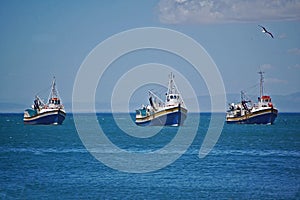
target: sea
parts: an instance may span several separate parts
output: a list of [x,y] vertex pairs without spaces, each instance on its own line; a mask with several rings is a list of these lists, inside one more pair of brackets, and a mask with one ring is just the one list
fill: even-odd
[[[0,114],[0,199],[300,199],[300,113],[279,113],[274,125],[261,125],[217,124],[220,128],[221,132],[209,137],[213,144],[205,156],[199,156],[199,151],[204,142],[207,135],[216,132],[216,124],[209,126],[213,115],[209,113],[189,113],[186,122],[183,127],[142,127],[136,128],[133,122],[134,116],[125,113],[113,114],[109,113],[87,114],[76,114],[77,118],[81,122],[80,128],[75,120],[75,115],[68,113],[62,125],[23,125],[23,114]],[[225,114],[220,113],[213,116],[225,121]],[[95,121],[101,129],[95,128]],[[92,140],[93,147],[87,143]]]

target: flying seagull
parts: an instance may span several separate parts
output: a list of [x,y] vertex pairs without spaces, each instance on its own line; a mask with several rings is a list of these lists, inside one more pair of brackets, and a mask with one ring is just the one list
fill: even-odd
[[262,32],[265,33],[269,34],[272,38],[274,38],[271,32],[267,31],[266,28],[260,25],[257,25],[263,29]]

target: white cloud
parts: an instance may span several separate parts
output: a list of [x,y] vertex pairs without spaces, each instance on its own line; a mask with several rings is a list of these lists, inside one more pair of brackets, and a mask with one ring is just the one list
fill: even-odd
[[300,1],[296,0],[160,0],[158,5],[160,22],[170,24],[197,23],[215,23],[238,22],[270,21],[277,20],[300,20]]
[[288,82],[289,81],[275,78],[267,78],[266,77],[265,82],[269,83],[278,84],[276,83],[281,84],[287,84]]
[[288,53],[296,55],[300,55],[300,49],[298,48],[292,48],[294,49],[290,49],[289,48]]
[[263,64],[260,68],[260,70],[265,71],[265,70],[272,69],[273,68],[271,64]]

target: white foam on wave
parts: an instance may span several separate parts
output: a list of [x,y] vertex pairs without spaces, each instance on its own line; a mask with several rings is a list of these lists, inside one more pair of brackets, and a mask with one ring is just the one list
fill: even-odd
[[0,147],[0,151],[6,153],[31,153],[36,154],[53,153],[86,153],[87,151],[86,149],[82,148],[70,148],[66,149],[54,148],[21,148],[23,147],[17,148],[8,148],[2,147],[1,149]]
[[298,151],[290,150],[292,151],[284,150],[224,150],[218,149],[220,150],[214,150],[210,153],[213,155],[221,156],[224,155],[229,156],[227,155],[242,156],[281,156],[285,156],[300,157],[300,152]]

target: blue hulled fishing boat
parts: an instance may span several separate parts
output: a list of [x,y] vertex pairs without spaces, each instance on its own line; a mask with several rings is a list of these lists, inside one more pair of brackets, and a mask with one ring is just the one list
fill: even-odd
[[174,75],[171,73],[169,80],[168,89],[166,95],[166,100],[162,101],[158,96],[151,91],[149,91],[149,101],[150,105],[144,106],[140,109],[136,110],[136,117],[135,124],[142,126],[178,126],[183,125],[187,115],[187,110],[185,106],[184,102],[176,86],[174,79]]
[[261,71],[259,72],[260,76],[260,95],[258,98],[258,102],[254,104],[251,100],[248,100],[248,99],[243,91],[241,93],[241,102],[237,104],[231,103],[227,112],[226,118],[226,122],[228,123],[251,124],[273,124],[277,116],[278,112],[278,111],[274,106],[271,100],[271,97],[263,94],[263,73],[265,73]]
[[42,99],[37,95],[36,96],[34,102],[34,103],[31,108],[25,110],[24,113],[24,118],[23,120],[25,124],[43,124],[47,125],[52,124],[62,124],[65,118],[66,114],[57,90],[56,87],[55,76],[52,83],[51,90],[47,103],[44,103]]

